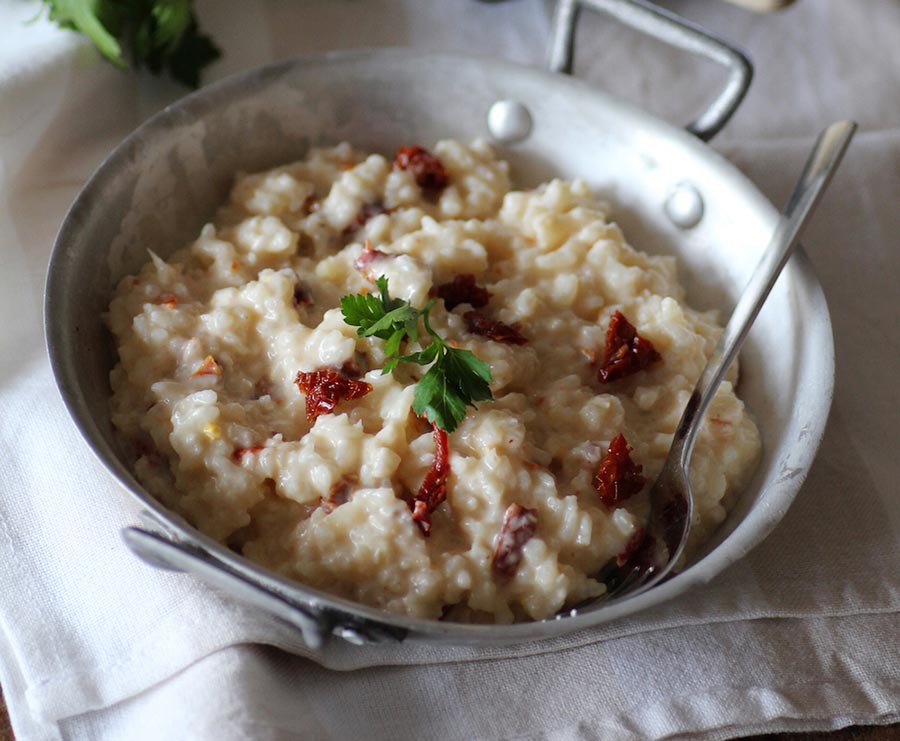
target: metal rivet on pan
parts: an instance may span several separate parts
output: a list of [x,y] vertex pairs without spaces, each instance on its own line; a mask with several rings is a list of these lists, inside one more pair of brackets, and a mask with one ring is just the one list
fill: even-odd
[[691,228],[699,223],[703,216],[704,210],[704,203],[702,197],[695,187],[683,181],[674,187],[667,198],[664,205],[666,213],[673,223],[683,229]]
[[494,102],[487,113],[487,125],[491,136],[499,142],[508,143],[521,141],[528,137],[532,129],[533,119],[528,109],[520,102],[509,100],[502,100]]

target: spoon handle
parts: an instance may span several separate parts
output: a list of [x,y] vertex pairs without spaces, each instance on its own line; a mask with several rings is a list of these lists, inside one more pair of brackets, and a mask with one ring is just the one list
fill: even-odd
[[686,470],[700,426],[696,424],[706,411],[728,368],[735,358],[750,328],[792,252],[800,233],[807,222],[837,167],[857,127],[854,122],[842,121],[830,125],[821,132],[806,163],[804,170],[783,212],[783,216],[738,302],[695,388],[676,431],[673,446],[677,446],[680,459]]

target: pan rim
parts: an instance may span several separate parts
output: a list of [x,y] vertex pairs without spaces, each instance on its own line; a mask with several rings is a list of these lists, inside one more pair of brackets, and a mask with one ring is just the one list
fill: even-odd
[[136,128],[100,164],[85,183],[62,222],[51,253],[44,292],[44,321],[45,339],[54,379],[67,411],[88,446],[117,482],[169,532],[181,541],[199,545],[209,556],[266,588],[311,609],[330,612],[408,631],[410,638],[472,644],[505,644],[557,637],[645,610],[713,578],[761,542],[780,520],[798,492],[822,438],[833,391],[834,353],[832,330],[824,294],[807,258],[799,249],[789,268],[820,319],[818,330],[824,372],[822,388],[827,399],[825,414],[808,433],[809,444],[797,464],[803,473],[790,482],[789,491],[768,509],[768,518],[751,529],[739,525],[726,538],[731,550],[716,549],[669,581],[638,597],[610,604],[601,609],[557,619],[507,625],[469,625],[401,616],[331,595],[276,574],[236,554],[189,525],[150,496],[116,456],[111,455],[102,434],[84,404],[59,337],[63,325],[53,319],[59,315],[66,284],[65,274],[66,248],[70,234],[79,229],[85,213],[118,165],[133,154],[141,141],[184,119],[191,119],[217,103],[276,80],[293,71],[307,72],[321,65],[366,64],[374,60],[408,64],[414,60],[436,60],[445,65],[485,64],[498,74],[529,75],[577,95],[588,94],[607,105],[612,113],[641,118],[651,130],[675,139],[697,157],[726,164],[734,178],[741,179],[755,196],[755,208],[768,208],[774,221],[778,214],[754,185],[721,155],[686,132],[600,90],[584,81],[523,64],[484,57],[389,48],[331,52],[298,58],[249,70],[226,77],[169,105]]

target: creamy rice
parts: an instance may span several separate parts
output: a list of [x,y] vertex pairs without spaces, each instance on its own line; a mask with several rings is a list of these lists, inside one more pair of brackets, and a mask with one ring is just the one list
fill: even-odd
[[[237,178],[228,201],[192,244],[164,261],[154,255],[138,274],[122,279],[107,316],[120,359],[112,373],[112,420],[134,455],[136,473],[152,495],[207,534],[266,567],[321,590],[410,616],[496,622],[544,618],[605,589],[592,575],[625,548],[646,514],[646,490],[614,508],[603,505],[593,479],[612,439],[622,433],[649,483],[658,474],[690,391],[720,331],[714,316],[685,306],[673,257],[652,257],[632,249],[585,182],[554,180],[532,191],[511,191],[506,167],[486,144],[443,141],[434,146],[450,180],[439,193],[421,189],[412,174],[379,155],[366,155],[346,145],[312,151],[304,161]],[[426,369],[406,364],[383,376],[384,341],[358,337],[338,309],[341,295],[374,290],[372,278],[386,275],[392,294],[421,308],[436,287],[470,273],[492,295],[483,312],[520,330],[528,344],[509,345],[470,333],[463,318],[467,304],[448,311],[439,299],[430,316],[436,331],[490,364],[494,402],[480,402],[449,437],[451,475],[427,538],[411,515],[407,493],[418,491],[436,456],[431,428],[410,411],[415,383]],[[696,502],[692,546],[701,543],[723,519],[730,500],[746,480],[761,447],[756,427],[733,391],[736,366],[716,395],[695,449],[691,477]],[[618,309],[663,358],[631,376],[601,385],[594,360],[603,355],[609,319]],[[310,421],[295,376],[322,368],[358,370],[372,391]],[[505,514],[515,504],[532,525],[504,574],[494,562]],[[362,269],[356,266],[367,239],[381,255]]]

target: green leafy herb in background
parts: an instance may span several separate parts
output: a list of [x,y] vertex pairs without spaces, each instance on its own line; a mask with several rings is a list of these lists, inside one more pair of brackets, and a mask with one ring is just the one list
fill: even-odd
[[[408,302],[389,296],[387,279],[383,276],[375,282],[380,294],[356,294],[344,296],[341,300],[341,308],[346,324],[359,327],[357,334],[362,337],[374,336],[384,340],[387,359],[382,374],[390,373],[402,362],[424,365],[433,364],[417,384],[413,402],[413,411],[418,415],[424,414],[428,420],[447,432],[453,432],[465,416],[467,407],[475,408],[474,402],[494,400],[489,385],[492,379],[488,365],[468,350],[453,348],[429,324],[429,314],[435,299],[430,300],[423,309],[415,309]],[[432,341],[420,351],[400,356],[400,348],[405,339],[419,341],[419,318]]]
[[104,56],[121,68],[131,66],[136,69],[146,68],[155,74],[167,73],[183,84],[196,88],[199,84],[201,71],[222,54],[209,37],[200,32],[193,10],[193,0],[41,0],[49,10],[49,19],[64,28],[75,30],[87,36]]

